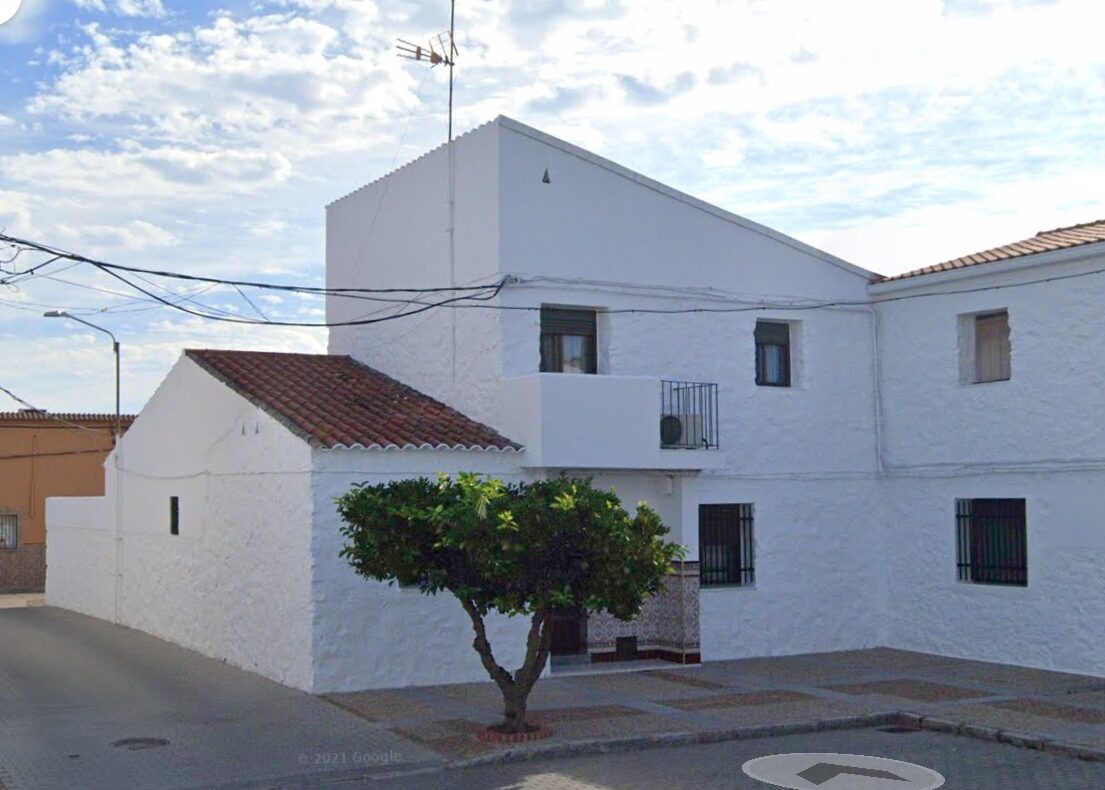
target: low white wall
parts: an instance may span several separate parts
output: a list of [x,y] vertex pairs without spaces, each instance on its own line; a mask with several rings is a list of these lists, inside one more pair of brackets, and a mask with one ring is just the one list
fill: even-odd
[[[520,480],[515,453],[407,451],[315,451],[312,593],[314,641],[314,675],[311,689],[314,693],[489,680],[472,643],[474,635],[470,619],[449,592],[428,598],[415,589],[403,589],[359,577],[339,554],[342,548],[341,521],[333,500],[359,482],[380,483],[411,476],[435,477],[438,472],[476,471],[506,479]],[[498,663],[511,671],[520,666],[524,658],[528,619],[491,615],[485,625]]]
[[98,618],[110,620],[114,618],[114,598],[115,536],[112,514],[104,497],[72,497],[68,498],[48,498],[46,502],[46,520],[51,533],[46,550],[47,571],[46,584],[46,604],[68,609]]

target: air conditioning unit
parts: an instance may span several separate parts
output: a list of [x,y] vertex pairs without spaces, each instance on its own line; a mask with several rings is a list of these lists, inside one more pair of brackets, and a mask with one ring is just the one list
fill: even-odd
[[699,414],[671,414],[660,417],[660,429],[661,447],[688,447],[693,448],[706,446],[706,434],[703,416]]

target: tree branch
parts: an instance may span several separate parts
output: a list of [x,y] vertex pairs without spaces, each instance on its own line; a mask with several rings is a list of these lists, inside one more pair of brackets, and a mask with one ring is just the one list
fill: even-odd
[[517,683],[527,688],[531,687],[539,677],[544,668],[548,655],[551,638],[547,615],[540,611],[534,613],[528,635],[526,656],[522,667],[517,670],[514,676]]
[[494,658],[491,646],[487,638],[483,620],[474,602],[468,599],[460,598],[461,604],[471,619],[475,633],[473,646],[479,655],[484,666],[493,681],[502,689],[512,688],[516,683],[510,673],[498,664]]

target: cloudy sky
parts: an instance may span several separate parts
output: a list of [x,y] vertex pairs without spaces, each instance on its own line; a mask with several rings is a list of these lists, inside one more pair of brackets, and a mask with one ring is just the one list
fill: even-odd
[[[458,0],[458,130],[504,113],[878,272],[892,273],[1030,235],[1038,230],[1105,217],[1105,48],[1101,44],[1105,8],[1089,0]],[[324,204],[441,142],[445,131],[445,77],[395,57],[394,38],[424,40],[448,27],[448,0],[26,0],[0,32],[0,229],[113,261],[215,275],[322,283]],[[111,410],[113,394],[110,346],[105,338],[72,322],[40,318],[44,308],[70,308],[118,333],[124,349],[124,408],[139,409],[184,345],[322,351],[323,331],[211,324],[122,295],[120,284],[77,268],[0,290],[0,384],[50,410]],[[318,321],[322,305],[313,300],[264,297],[250,305],[231,290],[187,293],[207,305],[236,314]]]

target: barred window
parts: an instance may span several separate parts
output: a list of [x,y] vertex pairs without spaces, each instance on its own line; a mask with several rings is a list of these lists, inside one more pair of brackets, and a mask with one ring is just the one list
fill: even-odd
[[19,546],[20,518],[17,513],[7,512],[0,512],[0,552],[5,550],[12,551],[17,550]]
[[1026,508],[1024,499],[958,499],[956,503],[957,525],[957,555],[958,577],[960,581],[983,584],[1027,586],[1027,545]]
[[704,504],[699,506],[699,554],[701,586],[714,586],[727,585],[746,586],[755,584],[753,521],[753,504]]

